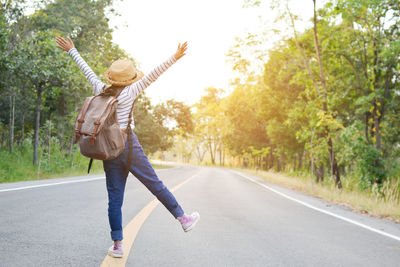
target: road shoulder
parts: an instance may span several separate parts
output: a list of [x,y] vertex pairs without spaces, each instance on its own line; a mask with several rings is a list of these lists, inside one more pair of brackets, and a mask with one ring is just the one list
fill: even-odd
[[314,197],[302,192],[287,188],[280,185],[274,184],[268,182],[264,179],[260,177],[236,170],[230,170],[238,175],[242,174],[241,176],[244,180],[246,176],[247,177],[254,180],[257,183],[262,184],[270,188],[288,196],[295,199],[308,204],[319,209],[341,216],[368,226],[378,230],[382,231],[400,238],[400,225],[392,220],[385,218],[372,217],[366,214],[357,213],[349,207],[329,202],[325,200]]

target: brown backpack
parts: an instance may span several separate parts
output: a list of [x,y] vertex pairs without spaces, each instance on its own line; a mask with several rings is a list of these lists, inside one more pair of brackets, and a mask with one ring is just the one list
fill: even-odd
[[[126,138],[126,134],[121,130],[118,122],[116,110],[118,103],[117,98],[124,87],[109,87],[104,89],[102,93],[95,96],[87,97],[83,104],[75,122],[75,129],[76,141],[79,145],[81,154],[87,157],[91,158],[88,171],[89,172],[93,159],[104,160],[108,160],[116,158],[124,150]],[[132,106],[129,117],[129,126],[131,121]]]

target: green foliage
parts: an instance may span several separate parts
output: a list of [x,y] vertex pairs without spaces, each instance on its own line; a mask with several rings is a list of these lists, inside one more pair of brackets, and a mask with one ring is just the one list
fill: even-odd
[[[55,37],[69,35],[74,41],[76,47],[92,68],[100,77],[113,61],[120,58],[129,58],[128,54],[112,41],[112,29],[109,25],[109,16],[116,15],[112,8],[113,0],[78,0],[30,1],[19,0],[15,1],[0,1],[0,92],[3,96],[0,100],[0,149],[2,158],[9,158],[13,160],[7,163],[3,162],[2,169],[3,181],[10,181],[20,176],[44,177],[56,173],[74,172],[87,167],[80,164],[82,158],[73,142],[73,126],[80,107],[86,96],[93,94],[91,86],[81,71],[68,54],[56,48]],[[146,153],[153,153],[158,150],[165,150],[172,146],[171,134],[190,132],[194,126],[191,121],[190,108],[178,102],[170,101],[165,104],[165,116],[160,118],[148,99],[143,96],[136,104],[134,112],[137,133]],[[173,131],[165,126],[165,121],[171,118],[177,122],[177,127]],[[32,15],[24,15],[28,6],[36,8]],[[37,155],[37,166],[31,166],[32,154]],[[17,163],[24,167],[25,172],[19,172],[15,167]],[[7,147],[14,147],[15,153],[6,152]],[[30,146],[38,147],[36,153]],[[33,138],[37,132],[38,139]],[[14,117],[10,112],[14,110]]]
[[359,170],[361,174],[362,186],[366,188],[371,186],[376,183],[380,186],[387,177],[387,171],[385,168],[385,162],[382,158],[379,151],[375,147],[363,145],[355,146],[355,151],[359,152],[360,159],[359,164]]
[[355,170],[354,175],[359,177],[359,185],[361,189],[371,188],[375,184],[382,185],[389,173],[387,163],[388,163],[382,155],[383,153],[379,151],[373,146],[368,145],[362,135],[362,124],[359,121],[340,132],[340,138],[343,143],[338,146],[340,162],[343,166],[353,166]]
[[[214,89],[207,89],[204,96],[194,106],[195,129],[193,137],[206,151],[210,152],[211,162],[215,164],[215,150],[223,146],[232,158],[232,164],[244,166],[250,165],[271,169],[310,172],[326,183],[336,182],[341,178],[344,186],[359,187],[363,190],[380,190],[392,180],[399,180],[400,128],[400,57],[400,7],[396,1],[358,0],[331,0],[317,12],[316,23],[299,33],[297,26],[298,17],[286,1],[273,1],[272,5],[278,13],[278,21],[288,23],[290,35],[283,38],[270,50],[261,76],[251,71],[266,52],[257,50],[263,38],[251,32],[246,38],[237,38],[228,54],[229,60],[237,76],[233,83],[233,91],[224,97]],[[265,8],[261,1],[245,0],[244,5],[256,8]],[[328,180],[322,179],[328,173]],[[268,32],[264,37],[268,40]]]
[[222,107],[224,116],[224,133],[223,140],[230,152],[234,155],[239,155],[245,152],[250,154],[251,150],[250,147],[257,149],[261,149],[269,144],[269,140],[265,133],[266,133],[266,125],[264,120],[257,116],[258,109],[257,108],[257,95],[256,88],[251,85],[238,85],[232,93],[226,98]]
[[210,154],[212,164],[214,164],[216,159],[216,154],[217,150],[221,148],[222,145],[221,138],[223,130],[221,126],[224,119],[221,106],[221,96],[224,90],[211,87],[205,89],[207,94],[201,97],[200,101],[194,105],[196,111],[194,115],[196,141],[199,146],[203,146],[207,149]]
[[139,97],[134,106],[133,114],[134,116],[135,126],[134,130],[140,142],[143,147],[146,154],[150,154],[154,153],[159,150],[164,151],[172,146],[172,141],[168,127],[163,126],[162,122],[154,115],[151,104],[149,99],[143,95]]
[[[0,183],[27,180],[43,179],[44,178],[74,175],[83,175],[87,174],[87,170],[89,159],[82,156],[79,151],[79,147],[74,146],[71,152],[63,150],[57,138],[53,137],[51,140],[50,153],[47,152],[48,147],[43,145],[39,147],[39,161],[37,165],[32,165],[32,160],[31,156],[33,152],[32,139],[28,137],[21,146],[15,148],[14,153],[10,153],[7,151],[0,151]],[[91,173],[100,173],[102,170],[102,163],[96,161],[93,166]]]
[[158,123],[162,125],[171,129],[171,134],[177,134],[186,137],[193,133],[194,128],[190,106],[185,105],[183,102],[179,102],[172,99],[167,101],[164,103],[160,103],[154,107],[154,115]]

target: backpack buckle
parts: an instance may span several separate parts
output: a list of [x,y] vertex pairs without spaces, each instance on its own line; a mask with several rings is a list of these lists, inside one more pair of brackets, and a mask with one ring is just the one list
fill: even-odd
[[95,144],[96,137],[93,133],[91,136],[91,140],[90,144],[93,145]]

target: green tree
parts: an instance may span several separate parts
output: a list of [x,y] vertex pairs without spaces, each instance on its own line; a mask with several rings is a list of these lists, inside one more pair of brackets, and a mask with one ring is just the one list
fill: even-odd
[[164,151],[172,147],[172,139],[170,133],[170,131],[167,127],[163,126],[163,122],[159,120],[155,115],[149,99],[145,95],[141,95],[135,102],[133,113],[135,125],[134,131],[141,143],[146,154],[151,154],[157,151]]
[[159,104],[154,107],[154,115],[159,124],[169,128],[171,131],[171,135],[178,135],[182,136],[186,138],[193,133],[194,128],[190,106],[186,105],[182,102],[176,101],[171,99]]
[[194,117],[195,127],[195,133],[197,137],[198,142],[205,144],[210,155],[212,165],[215,164],[216,160],[217,151],[221,146],[221,122],[223,119],[223,115],[221,107],[221,95],[223,92],[223,90],[212,87],[205,89],[206,95],[202,96],[199,102],[194,105],[195,109]]

